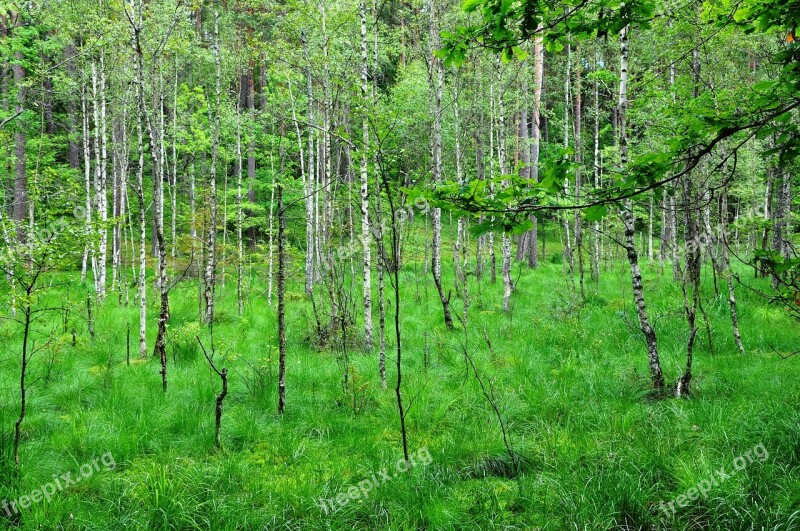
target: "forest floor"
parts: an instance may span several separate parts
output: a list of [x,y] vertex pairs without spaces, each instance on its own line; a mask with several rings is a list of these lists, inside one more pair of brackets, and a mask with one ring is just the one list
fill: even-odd
[[[138,307],[121,305],[114,294],[96,311],[94,340],[89,339],[85,321],[73,314],[78,340],[73,348],[70,330],[51,348],[33,357],[28,412],[23,427],[21,478],[13,479],[10,441],[19,407],[19,329],[7,323],[0,328],[0,375],[2,384],[0,496],[19,511],[0,509],[0,523],[31,529],[553,529],[800,529],[800,357],[782,360],[780,353],[798,349],[797,324],[750,291],[738,288],[739,315],[746,354],[736,352],[726,297],[715,298],[709,270],[704,273],[704,298],[713,336],[712,353],[701,321],[691,399],[650,400],[645,347],[632,304],[629,269],[621,262],[602,274],[598,291],[590,285],[585,306],[573,294],[563,265],[549,260],[535,271],[514,267],[518,283],[511,313],[502,312],[502,286],[470,277],[468,329],[445,330],[436,291],[418,262],[407,262],[400,275],[402,291],[403,386],[412,468],[401,473],[402,451],[395,393],[395,345],[391,309],[387,316],[387,389],[380,389],[377,355],[350,347],[349,389],[344,390],[342,350],[313,347],[314,314],[303,292],[301,258],[294,254],[287,294],[287,410],[282,418],[277,415],[276,303],[266,303],[265,267],[252,270],[243,318],[237,316],[235,277],[218,289],[218,320],[214,328],[216,362],[230,370],[230,392],[225,402],[221,451],[214,448],[214,406],[219,384],[196,343],[197,333],[209,348],[208,330],[198,322],[197,282],[184,281],[172,291],[167,395],[162,394],[158,360],[138,358]],[[673,384],[683,367],[687,334],[680,285],[654,263],[645,263],[645,290],[659,338],[665,375]],[[518,464],[510,459],[498,419],[462,352],[465,345],[501,414]],[[84,300],[89,288],[69,274],[69,288],[49,288],[50,301]],[[152,351],[158,311],[156,297],[150,293],[148,351]],[[131,361],[126,363],[126,333],[131,326]],[[461,314],[461,300],[453,295],[453,312]],[[51,324],[61,332],[57,314]]]

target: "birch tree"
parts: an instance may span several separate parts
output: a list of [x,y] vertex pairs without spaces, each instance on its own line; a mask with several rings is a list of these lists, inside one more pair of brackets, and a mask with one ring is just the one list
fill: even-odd
[[[620,209],[620,214],[624,227],[624,244],[631,273],[633,292],[640,328],[645,338],[648,354],[648,359],[652,384],[655,390],[662,390],[665,385],[661,367],[656,333],[649,320],[642,281],[642,275],[635,238],[636,234],[632,200],[626,199]],[[623,173],[628,162],[627,112],[628,102],[629,35],[630,26],[626,26],[620,33],[620,60],[618,114],[618,141],[620,157],[620,163]]]
[[[505,177],[507,173],[506,162],[506,134],[505,121],[504,92],[502,70],[498,59],[496,71],[497,81],[497,148],[499,172],[503,178],[502,188],[507,188],[510,184]],[[511,276],[511,242],[509,234],[504,231],[502,237],[502,274],[504,290],[503,303],[503,310],[507,312],[510,310],[510,298],[513,286]]]
[[139,234],[140,238],[138,280],[137,285],[139,309],[139,353],[141,358],[147,357],[147,324],[146,303],[147,296],[146,289],[146,215],[144,191],[144,178],[145,156],[143,123],[145,119],[144,86],[144,66],[142,56],[141,34],[143,23],[142,12],[144,3],[140,2],[131,4],[130,11],[126,10],[126,14],[131,28],[131,43],[133,54],[134,83],[136,98],[136,114],[135,118],[137,133],[138,161],[137,170],[137,184],[136,193],[138,197],[139,217]]
[[365,345],[368,350],[372,350],[373,342],[372,300],[371,291],[372,287],[371,274],[371,256],[370,243],[371,235],[369,213],[369,191],[368,168],[369,149],[370,145],[368,116],[369,104],[368,60],[367,15],[366,1],[362,0],[360,7],[361,52],[361,93],[363,105],[361,118],[362,132],[362,141],[360,163],[361,227],[361,239],[363,255],[363,304],[365,333],[364,337]]
[[214,10],[214,31],[213,52],[215,67],[215,102],[212,122],[211,109],[209,105],[209,123],[212,127],[211,142],[211,157],[209,177],[209,189],[208,196],[210,213],[206,248],[207,258],[205,270],[205,288],[204,292],[205,310],[205,321],[213,327],[215,290],[216,282],[216,253],[217,219],[218,212],[217,203],[217,165],[219,153],[221,101],[221,68],[219,30],[219,11]]
[[106,101],[106,86],[104,53],[101,47],[99,55],[99,70],[96,62],[92,62],[93,111],[95,138],[94,204],[98,219],[98,253],[94,260],[96,268],[94,277],[95,291],[100,301],[106,297],[107,275],[107,230],[106,226],[108,221],[107,196],[107,134]]
[[[433,93],[431,146],[432,160],[432,172],[434,185],[442,181],[442,103],[444,79],[444,67],[441,60],[432,53],[440,47],[438,17],[436,4],[431,0],[429,4],[430,14],[430,45],[431,49],[429,54],[430,74],[430,89]],[[445,325],[449,329],[453,328],[453,323],[449,307],[450,297],[445,295],[442,282],[441,249],[442,226],[441,221],[441,208],[435,207],[432,213],[432,225],[433,238],[431,251],[433,279],[442,305]]]

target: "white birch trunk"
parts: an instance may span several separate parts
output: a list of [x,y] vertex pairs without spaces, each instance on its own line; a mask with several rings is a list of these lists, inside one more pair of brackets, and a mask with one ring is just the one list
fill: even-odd
[[[632,201],[627,199],[621,209],[621,217],[624,225],[625,245],[628,260],[631,272],[633,292],[641,330],[645,337],[648,351],[648,358],[652,382],[655,389],[660,390],[664,388],[664,380],[660,364],[656,333],[649,321],[646,304],[643,292],[642,274],[639,264],[639,257],[635,242],[635,224]],[[619,98],[618,106],[619,110],[619,141],[620,161],[623,172],[627,165],[628,159],[627,117],[628,97],[628,34],[631,28],[627,26],[620,32],[620,67]]]
[[99,244],[97,263],[98,276],[96,280],[98,299],[102,300],[106,297],[107,285],[108,232],[106,227],[108,220],[107,177],[107,121],[106,88],[104,53],[101,48],[99,58],[99,118],[97,106],[95,110],[97,148],[99,152],[99,163],[95,173],[96,180],[95,184],[96,208],[99,219]]
[[[595,79],[594,86],[594,154],[593,169],[594,188],[600,190],[600,116],[599,93],[599,80]],[[593,222],[593,250],[591,260],[592,275],[595,285],[595,289],[599,291],[599,263],[601,255],[600,242],[600,221],[598,220]],[[599,50],[595,49],[595,67],[599,68]]]
[[178,132],[177,125],[177,120],[178,104],[177,99],[178,77],[178,66],[176,60],[173,90],[173,106],[172,111],[173,115],[172,134],[172,171],[170,187],[171,197],[171,255],[173,259],[177,257],[177,219],[178,215],[177,200],[178,191],[177,188],[177,171],[178,167],[177,150],[177,136]]
[[[571,93],[570,85],[572,66],[572,52],[571,43],[568,37],[567,48],[567,58],[565,80],[565,103],[564,126],[564,148],[568,150],[570,143],[569,139],[570,123]],[[571,242],[570,226],[568,217],[564,214],[564,254],[569,266],[569,273],[574,285],[574,260]],[[567,179],[564,184],[565,195],[569,195],[569,183]]]
[[368,121],[369,103],[367,20],[366,0],[362,0],[360,7],[361,45],[361,78],[362,114],[361,118],[362,128],[362,141],[360,163],[361,227],[361,239],[363,254],[363,305],[365,334],[364,338],[366,350],[371,350],[373,345],[373,331],[371,285],[371,265],[369,203],[368,162],[369,150],[369,126]]
[[[506,161],[506,137],[504,109],[504,92],[502,74],[502,70],[498,59],[497,68],[497,113],[498,127],[497,134],[498,168],[501,175],[503,176],[507,174]],[[503,311],[510,311],[510,298],[512,291],[511,266],[511,239],[505,231],[502,236],[502,273],[504,290],[503,305]],[[503,179],[502,185],[505,190],[509,185],[507,180]]]
[[137,193],[139,201],[139,225],[140,239],[138,277],[139,329],[139,353],[142,358],[147,357],[146,318],[146,211],[144,199],[144,139],[143,122],[145,113],[144,104],[143,67],[141,56],[138,52],[139,48],[139,33],[142,27],[142,2],[133,8],[137,12],[131,16],[137,18],[132,24],[132,47],[135,58],[134,67],[134,81],[136,93],[136,117],[138,152],[137,183]]
[[[314,169],[314,101],[310,59],[308,49],[308,44],[304,33],[301,38],[306,64],[305,68],[306,88],[308,103],[308,116],[307,165],[303,169],[303,150],[300,146],[301,160],[301,172],[303,173],[305,189],[306,223],[305,292],[311,295],[316,277],[315,258],[316,243],[315,232],[316,176]],[[302,137],[299,132],[299,125],[295,116],[295,123],[298,130],[298,143]],[[295,113],[293,104],[292,112]]]
[[[272,173],[269,213],[269,235],[268,244],[269,248],[268,269],[268,303],[271,307],[272,301],[273,284],[274,262],[274,237],[273,233],[274,227],[274,211],[275,189],[275,173],[274,162],[272,153],[270,153],[270,158]],[[303,154],[301,148],[300,155],[301,168],[303,164]],[[298,134],[298,140],[300,139]]]
[[[82,83],[81,89],[82,125],[82,141],[84,164],[85,212],[85,226],[86,236],[91,239],[93,229],[92,226],[92,208],[93,203],[92,198],[90,135],[89,120],[86,87]],[[85,283],[89,264],[89,258],[94,256],[93,246],[90,242],[85,245],[82,261],[81,281]]]
[[[439,32],[436,3],[432,0],[429,4],[430,12],[430,53],[429,58],[433,85],[430,89],[434,92],[433,103],[433,117],[432,140],[433,183],[440,183],[442,174],[442,102],[444,79],[444,69],[442,61],[433,54],[440,46]],[[445,325],[450,330],[453,326],[449,305],[449,296],[445,296],[442,283],[441,252],[441,237],[442,229],[440,208],[434,208],[432,218],[433,239],[432,244],[432,270],[435,283],[443,309]]]
[[216,265],[217,198],[217,186],[216,179],[218,152],[219,146],[221,101],[221,75],[219,29],[219,13],[215,9],[214,16],[214,58],[216,70],[215,95],[215,101],[213,122],[211,153],[211,160],[209,180],[209,208],[210,212],[206,251],[207,255],[205,274],[205,289],[204,293],[205,307],[205,322],[212,326],[214,315],[214,300]]
[[237,291],[238,313],[240,317],[243,315],[243,288],[242,284],[243,278],[243,231],[242,227],[243,223],[243,211],[242,207],[243,195],[242,189],[243,171],[242,146],[241,135],[240,116],[237,111],[237,212]]

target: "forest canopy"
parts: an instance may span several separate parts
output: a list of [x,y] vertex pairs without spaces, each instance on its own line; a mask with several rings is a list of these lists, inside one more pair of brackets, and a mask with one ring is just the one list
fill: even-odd
[[25,528],[270,529],[710,529],[798,527],[800,381],[796,377],[800,307],[800,163],[800,2],[783,0],[74,0],[0,1],[0,360],[0,522]]

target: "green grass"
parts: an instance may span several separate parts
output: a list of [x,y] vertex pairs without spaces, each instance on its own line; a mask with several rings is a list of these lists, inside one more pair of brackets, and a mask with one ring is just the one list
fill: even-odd
[[[511,315],[502,311],[502,285],[470,280],[469,330],[445,331],[435,288],[422,274],[420,253],[414,254],[401,271],[404,391],[411,451],[427,447],[433,460],[395,478],[332,513],[326,513],[318,502],[335,496],[384,468],[392,470],[402,454],[393,385],[395,379],[393,329],[388,323],[389,390],[380,389],[377,354],[351,351],[351,393],[343,392],[340,351],[318,351],[308,341],[313,329],[310,305],[302,294],[301,259],[294,255],[288,293],[287,413],[277,417],[276,307],[266,305],[263,269],[250,289],[243,319],[236,315],[235,278],[218,291],[217,360],[231,370],[231,387],[224,411],[221,452],[213,448],[214,397],[219,385],[194,341],[194,333],[208,334],[197,322],[197,285],[187,281],[173,290],[169,345],[169,393],[162,395],[157,360],[138,360],[137,307],[120,305],[112,295],[97,313],[95,341],[90,341],[76,301],[73,316],[79,342],[72,348],[69,334],[56,351],[42,352],[33,360],[29,410],[23,428],[21,478],[14,480],[9,469],[9,438],[18,410],[19,332],[9,323],[0,328],[2,459],[0,499],[12,500],[110,451],[116,464],[22,511],[19,523],[25,529],[629,529],[800,529],[800,383],[797,358],[784,361],[773,351],[797,350],[797,324],[747,290],[738,290],[741,327],[747,355],[736,353],[725,298],[715,299],[710,278],[705,278],[704,293],[714,339],[714,352],[710,353],[704,331],[699,337],[692,399],[649,401],[645,349],[631,301],[629,273],[622,262],[603,274],[598,292],[590,287],[588,303],[581,308],[570,291],[563,264],[547,263],[535,271],[515,270],[519,281]],[[679,376],[687,334],[680,290],[668,270],[662,277],[655,265],[646,267],[646,294],[659,336],[663,367],[671,384]],[[760,443],[770,454],[763,463],[756,461],[669,517],[659,508],[733,462]],[[468,373],[460,345],[465,341],[484,381],[493,388],[520,462],[520,476],[514,478],[497,421],[474,376]],[[71,288],[48,291],[50,301],[83,300],[88,289],[69,275]],[[156,296],[149,294],[149,346],[152,350],[157,317]],[[133,364],[125,364],[125,336],[130,322]],[[484,326],[493,345],[491,354],[482,338]],[[429,348],[430,366],[424,369],[423,344]],[[453,296],[453,311],[461,313],[461,300]]]

